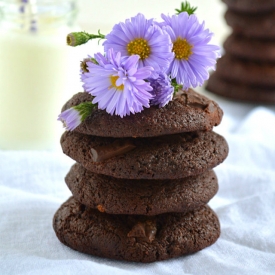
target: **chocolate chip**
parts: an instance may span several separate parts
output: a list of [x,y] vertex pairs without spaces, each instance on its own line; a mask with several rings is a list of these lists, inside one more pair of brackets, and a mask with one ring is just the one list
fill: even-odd
[[156,231],[157,233],[156,223],[152,221],[147,221],[145,222],[139,222],[136,224],[135,224],[131,230],[127,235],[127,237],[130,237],[141,238],[142,241],[145,241],[150,243],[155,239]]
[[92,160],[95,162],[100,162],[106,160],[115,156],[123,154],[132,150],[136,147],[129,139],[125,139],[127,140],[117,140],[110,144],[96,147],[91,149]]

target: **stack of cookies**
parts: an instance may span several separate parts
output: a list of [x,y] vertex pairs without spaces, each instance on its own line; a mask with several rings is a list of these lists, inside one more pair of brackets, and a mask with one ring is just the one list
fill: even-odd
[[225,53],[219,61],[218,59],[216,72],[211,75],[207,85],[206,89],[216,94],[230,98],[254,103],[275,104],[275,7],[275,0],[222,0],[227,4],[228,8],[225,14],[226,23],[234,30],[224,43],[224,47]]
[[[227,157],[228,145],[223,137],[211,130],[221,122],[223,112],[215,102],[189,89],[188,91],[180,92],[163,109],[153,106],[139,113],[122,118],[110,115],[104,111],[96,108],[75,130],[65,132],[61,138],[61,145],[64,153],[77,162],[71,168],[64,180],[73,194],[57,211],[53,220],[53,226],[57,236],[62,243],[78,251],[97,256],[121,260],[140,262],[153,262],[196,252],[214,243],[220,235],[219,219],[207,203],[218,191],[218,182],[213,169]],[[92,99],[88,93],[83,92],[75,95],[65,104],[62,111]]]

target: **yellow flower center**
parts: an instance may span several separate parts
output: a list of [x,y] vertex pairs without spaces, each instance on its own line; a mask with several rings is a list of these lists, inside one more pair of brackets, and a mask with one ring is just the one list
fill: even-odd
[[111,84],[109,88],[113,88],[113,87],[117,89],[118,90],[122,91],[124,89],[124,85],[123,84],[119,86],[116,85],[116,82],[119,77],[120,76],[110,76],[110,80]]
[[189,44],[186,39],[178,38],[177,38],[173,44],[173,46],[172,50],[175,54],[175,58],[178,59],[183,59],[188,60],[190,56],[191,56],[193,52],[191,50],[193,47],[193,45]]
[[127,48],[127,52],[128,50],[129,55],[133,55],[135,54],[139,55],[141,59],[145,59],[149,57],[151,50],[150,52],[150,47],[145,39],[141,38],[137,38],[128,43]]

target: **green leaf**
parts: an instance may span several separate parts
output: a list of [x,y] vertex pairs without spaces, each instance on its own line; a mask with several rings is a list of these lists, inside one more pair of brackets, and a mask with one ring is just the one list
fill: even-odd
[[183,12],[187,12],[189,15],[194,14],[194,13],[197,9],[197,7],[191,7],[190,3],[186,1],[181,3],[181,8],[179,9],[174,9],[176,10],[176,14],[179,14]]

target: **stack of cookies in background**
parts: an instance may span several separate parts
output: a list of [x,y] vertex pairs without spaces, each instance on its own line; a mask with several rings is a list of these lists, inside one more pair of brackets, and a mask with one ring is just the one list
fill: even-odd
[[227,4],[228,8],[225,14],[226,23],[233,29],[231,34],[224,43],[225,54],[218,60],[216,72],[211,75],[207,84],[206,89],[213,93],[233,99],[256,103],[275,104],[275,0],[263,0],[259,1],[253,0],[222,0]]
[[[122,118],[110,115],[103,110],[94,109],[91,115],[73,131],[67,131],[62,135],[61,144],[64,153],[76,161],[67,175],[65,180],[73,196],[58,209],[53,220],[53,226],[57,236],[62,243],[78,251],[97,256],[121,260],[141,262],[152,262],[180,256],[198,251],[214,243],[220,235],[220,227],[218,217],[207,204],[219,189],[216,176],[212,169],[222,162],[228,154],[228,146],[224,138],[211,130],[221,122],[223,112],[215,102],[189,89],[185,92],[180,92],[163,109],[154,106],[139,113]],[[62,111],[92,99],[87,92],[77,94],[65,104]]]

